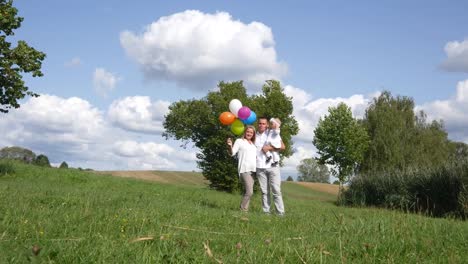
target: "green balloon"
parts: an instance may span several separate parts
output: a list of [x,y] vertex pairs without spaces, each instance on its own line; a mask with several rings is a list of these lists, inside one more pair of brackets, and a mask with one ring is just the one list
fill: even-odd
[[243,122],[241,120],[237,119],[231,124],[231,132],[238,136],[243,134],[245,128]]

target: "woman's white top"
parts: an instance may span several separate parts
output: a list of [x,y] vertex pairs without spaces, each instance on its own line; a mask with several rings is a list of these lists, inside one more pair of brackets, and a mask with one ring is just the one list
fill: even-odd
[[257,149],[254,143],[249,143],[249,141],[243,138],[239,138],[241,139],[236,139],[232,148],[232,156],[238,154],[238,170],[239,174],[242,173],[251,171],[256,172],[256,155]]

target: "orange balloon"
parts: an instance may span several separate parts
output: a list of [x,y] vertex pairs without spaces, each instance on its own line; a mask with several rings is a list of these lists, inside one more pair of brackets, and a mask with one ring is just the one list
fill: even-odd
[[224,125],[229,125],[234,122],[234,120],[237,118],[230,112],[223,112],[219,117],[220,122]]

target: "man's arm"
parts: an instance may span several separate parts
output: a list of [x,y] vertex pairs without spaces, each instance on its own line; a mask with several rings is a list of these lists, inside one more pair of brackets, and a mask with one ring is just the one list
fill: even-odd
[[281,139],[281,146],[280,148],[276,148],[274,147],[270,144],[265,145],[262,149],[265,153],[269,151],[283,151],[285,149],[285,145]]

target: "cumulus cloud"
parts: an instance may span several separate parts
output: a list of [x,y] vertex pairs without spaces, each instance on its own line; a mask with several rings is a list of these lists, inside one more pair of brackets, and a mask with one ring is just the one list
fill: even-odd
[[455,41],[449,42],[446,44],[444,49],[447,56],[447,59],[442,63],[441,67],[447,71],[458,72],[463,72],[468,73],[468,39],[461,42]]
[[[125,141],[119,141],[114,144],[113,149],[114,153],[119,156],[124,157],[128,164],[129,169],[174,169],[182,167],[178,162],[188,162],[195,163],[196,158],[195,153],[177,151],[173,148],[165,144],[160,144],[152,142],[145,142],[141,143],[130,140]],[[176,154],[179,159],[174,159]]]
[[81,65],[82,63],[81,59],[79,57],[75,57],[73,58],[69,61],[65,62],[65,66],[68,67],[76,67]]
[[105,97],[110,92],[114,89],[117,83],[121,78],[114,74],[109,72],[103,68],[96,68],[93,75],[93,84],[96,92],[100,95]]
[[294,152],[292,156],[284,160],[284,165],[282,168],[283,174],[283,178],[287,178],[286,174],[296,174],[296,169],[297,167],[303,159],[314,157],[316,156],[316,151],[317,151],[314,145],[310,143],[301,143],[303,144],[297,146],[294,148]]
[[227,12],[218,12],[214,14],[207,14],[194,10],[187,11],[160,18],[146,27],[145,31],[141,35],[126,30],[120,34],[120,41],[127,54],[138,63],[147,78],[154,79],[173,81],[184,87],[199,90],[210,90],[221,80],[225,81],[244,80],[247,86],[259,90],[263,82],[268,79],[279,79],[287,72],[287,66],[283,63],[277,61],[274,38],[271,29],[259,21],[246,24],[234,19]]
[[286,95],[292,97],[294,107],[293,114],[298,122],[300,131],[299,132],[295,139],[302,142],[312,142],[314,136],[313,132],[320,118],[328,114],[328,108],[337,105],[342,102],[346,104],[350,107],[354,117],[357,118],[362,118],[369,103],[372,99],[374,95],[354,95],[348,98],[343,98],[339,97],[335,98],[320,98],[313,100],[311,95],[302,89],[287,85],[284,90]]
[[76,97],[65,99],[51,95],[41,95],[40,97],[31,99],[23,104],[20,108],[13,111],[4,119],[0,120],[0,129],[2,136],[0,144],[5,145],[17,145],[30,147],[42,153],[50,153],[56,156],[79,156],[84,152],[88,151],[95,141],[100,138],[106,126],[101,112],[86,101]]
[[108,112],[109,119],[114,125],[129,131],[148,133],[159,133],[163,132],[163,128],[162,124],[164,120],[164,116],[168,113],[169,102],[160,100],[152,102],[148,96],[133,96],[114,101],[110,106]]
[[420,105],[416,106],[415,111],[423,110],[427,115],[428,120],[443,120],[444,124],[449,136],[452,140],[461,141],[468,143],[468,79],[457,83],[456,94],[453,98],[445,100],[438,100]]
[[[137,144],[136,139],[141,139],[140,135],[133,133],[129,133],[124,130],[115,130],[107,118],[110,114],[106,115],[87,101],[77,97],[65,98],[49,95],[42,95],[37,98],[31,98],[18,109],[14,109],[0,120],[0,148],[7,146],[21,146],[32,150],[38,154],[46,154],[52,163],[59,163],[65,160],[71,167],[84,167],[98,169],[140,170],[145,169],[168,169],[191,170],[196,169],[195,156],[195,150],[191,151],[170,146],[171,141],[166,141],[160,138],[164,143],[149,141]],[[155,102],[149,106],[153,114],[162,112],[168,107],[166,102]],[[153,120],[160,118],[152,116]]]

